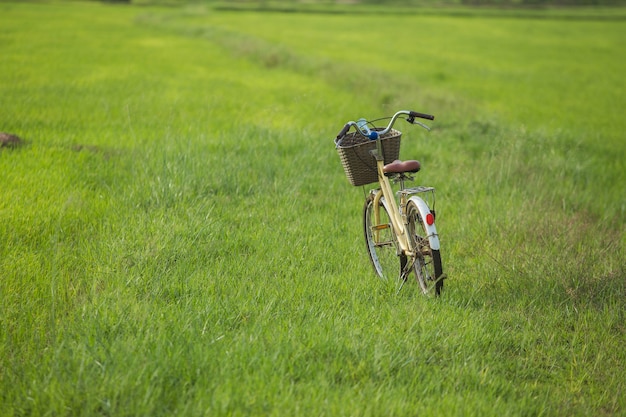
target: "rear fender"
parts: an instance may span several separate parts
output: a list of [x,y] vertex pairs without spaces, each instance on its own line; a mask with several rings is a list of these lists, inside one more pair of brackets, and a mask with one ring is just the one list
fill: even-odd
[[426,221],[427,215],[431,213],[430,209],[423,199],[417,196],[413,196],[408,200],[414,203],[417,207],[427,235],[431,249],[436,250],[440,250],[440,244],[436,228],[435,223],[428,225]]

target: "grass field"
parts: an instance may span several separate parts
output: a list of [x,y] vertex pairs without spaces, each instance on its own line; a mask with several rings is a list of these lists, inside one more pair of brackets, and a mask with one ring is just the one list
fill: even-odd
[[[206,6],[156,7],[77,2],[1,3],[0,8],[0,130],[23,137],[24,146],[0,149],[0,416],[124,415],[525,416],[626,415],[626,320],[625,219],[626,153],[624,19],[559,18],[559,11],[516,18],[514,12],[476,14],[373,14],[283,13],[217,10]],[[438,223],[447,282],[441,299],[422,298],[413,282],[396,295],[394,284],[377,281],[367,259],[361,228],[362,190],[349,186],[331,140],[347,120],[388,115],[401,108],[436,114],[430,134],[404,124],[402,157],[421,159],[420,182],[437,188]]]

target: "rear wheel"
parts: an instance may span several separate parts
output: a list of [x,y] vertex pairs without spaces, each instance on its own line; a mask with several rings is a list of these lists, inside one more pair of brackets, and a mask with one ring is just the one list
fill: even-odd
[[[374,198],[371,194],[365,201],[364,210],[364,233],[369,257],[378,276],[383,279],[396,278],[400,277],[400,269],[401,261],[399,255],[398,242],[388,213],[381,200],[377,206],[374,204]],[[376,212],[380,213],[377,222],[376,218]]]
[[416,278],[421,288],[424,293],[430,293],[434,291],[435,295],[440,295],[443,285],[443,275],[440,251],[432,249],[430,245],[425,225],[416,204],[409,200],[407,207],[408,232],[414,248],[416,248],[417,255],[414,267]]

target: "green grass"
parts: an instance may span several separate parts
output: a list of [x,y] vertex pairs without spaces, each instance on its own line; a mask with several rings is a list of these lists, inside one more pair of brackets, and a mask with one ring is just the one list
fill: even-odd
[[[16,133],[27,141],[24,147],[0,150],[0,415],[499,415],[624,415],[625,316],[625,170],[622,20],[548,19],[436,15],[347,15],[228,12],[201,6],[173,8],[54,2],[42,4],[0,3],[0,93],[3,97],[0,131]],[[396,296],[393,286],[377,281],[366,257],[360,224],[362,192],[348,186],[331,140],[346,120],[387,115],[400,107],[436,114],[429,135],[405,125],[402,155],[422,160],[421,182],[438,187],[438,223],[448,281],[441,300],[421,298],[414,282]]]

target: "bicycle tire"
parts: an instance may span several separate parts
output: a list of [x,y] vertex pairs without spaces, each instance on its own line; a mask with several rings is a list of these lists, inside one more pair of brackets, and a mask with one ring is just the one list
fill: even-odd
[[391,277],[399,277],[401,269],[401,260],[399,254],[397,237],[393,229],[389,215],[381,199],[378,205],[378,209],[380,216],[378,224],[375,220],[375,208],[373,195],[369,195],[366,199],[363,211],[363,223],[366,246],[371,263],[376,273],[381,279],[386,280]]
[[409,201],[407,205],[407,211],[408,231],[413,247],[416,248],[417,255],[415,263],[413,267],[416,278],[423,293],[427,294],[431,292],[433,288],[436,296],[440,295],[443,288],[443,272],[440,249],[432,249],[428,238],[428,234],[424,222],[417,206],[413,201]]

